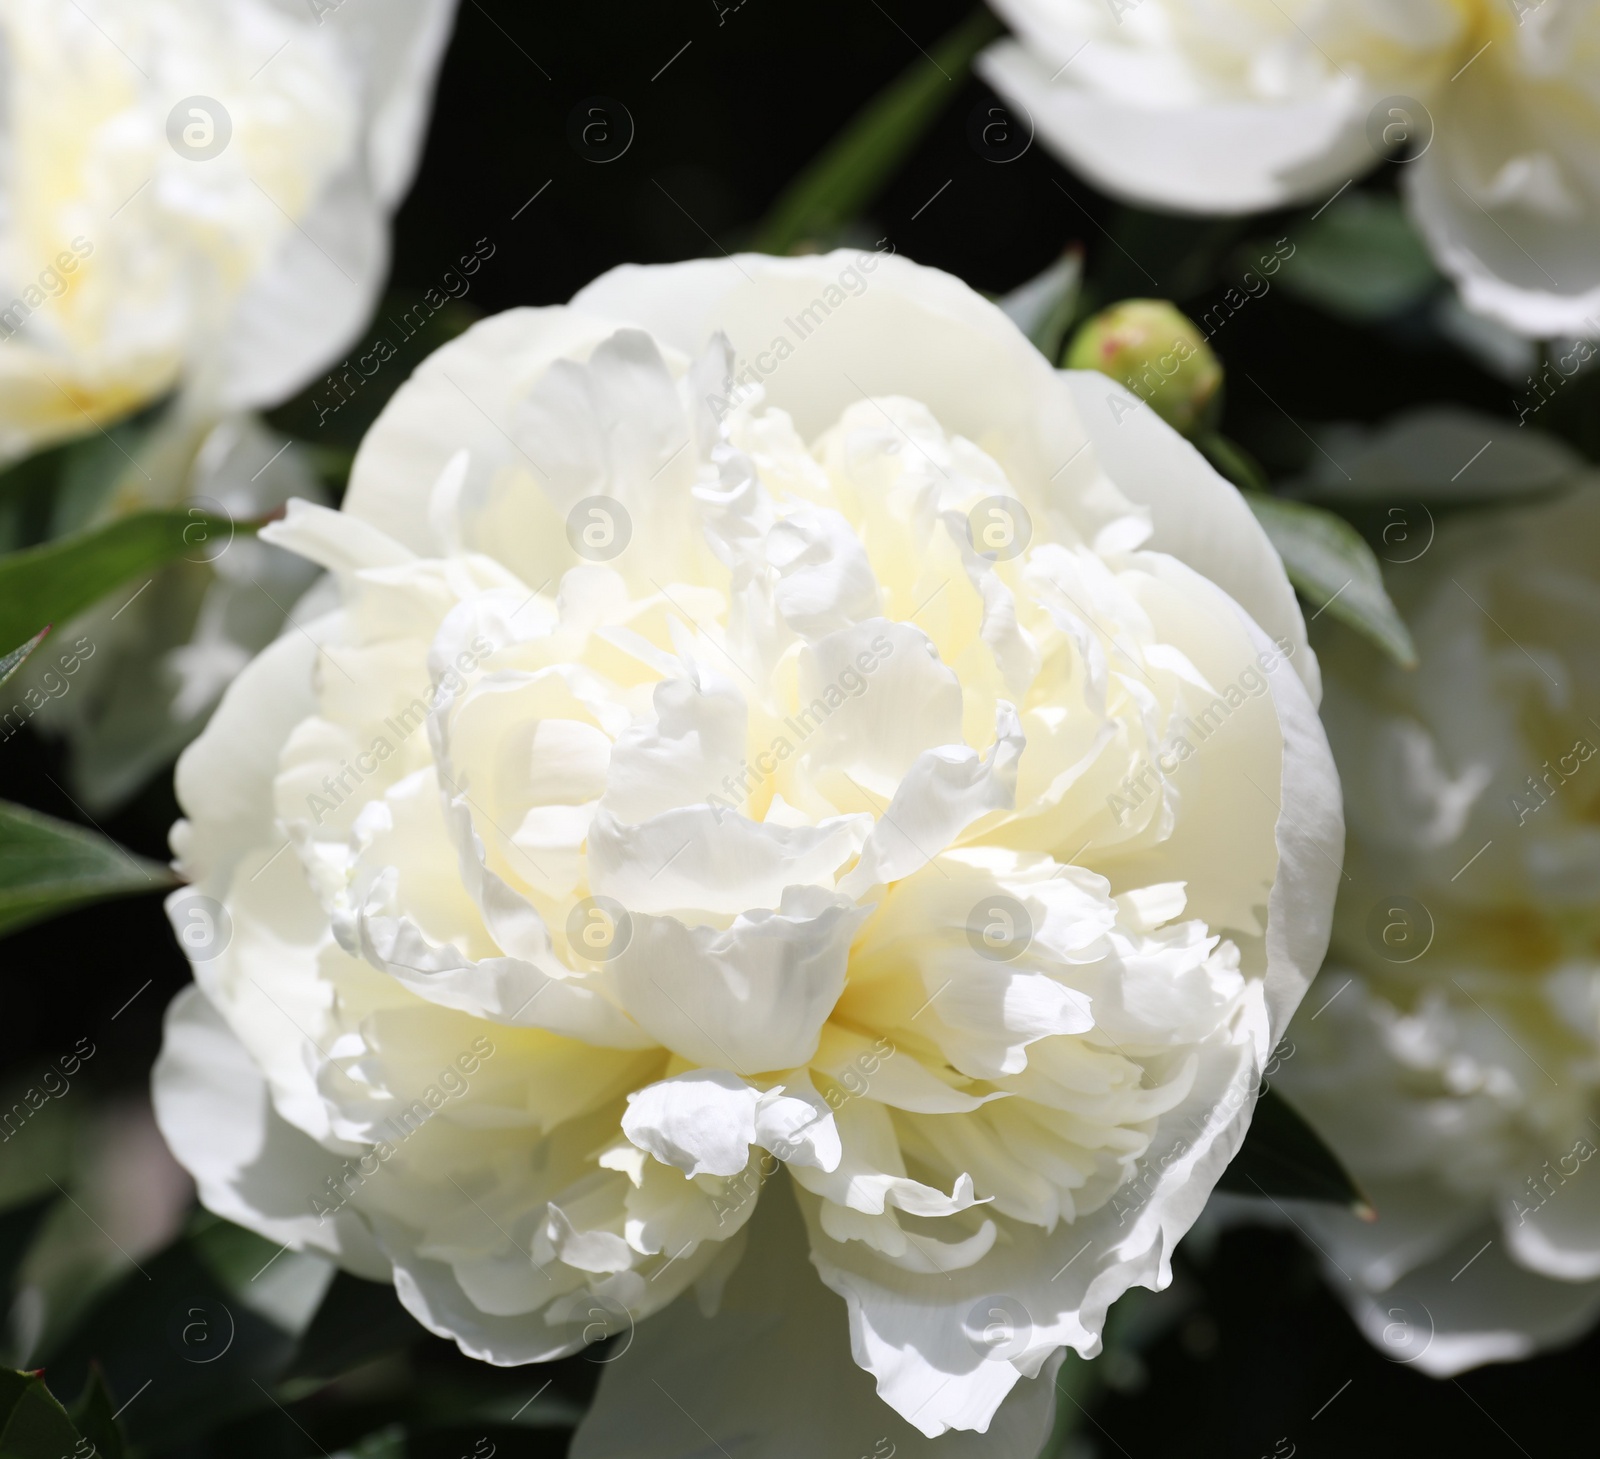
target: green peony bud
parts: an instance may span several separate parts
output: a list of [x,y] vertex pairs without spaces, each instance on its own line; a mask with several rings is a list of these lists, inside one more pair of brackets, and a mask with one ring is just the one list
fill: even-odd
[[1118,381],[1151,406],[1167,422],[1186,436],[1211,423],[1210,414],[1223,380],[1222,366],[1196,326],[1169,302],[1135,298],[1111,306],[1088,320],[1075,332],[1064,361],[1065,368],[1096,370]]

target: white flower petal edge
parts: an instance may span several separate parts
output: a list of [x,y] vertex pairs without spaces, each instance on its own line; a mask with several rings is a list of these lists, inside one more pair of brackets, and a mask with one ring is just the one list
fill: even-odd
[[340,1169],[341,1159],[280,1117],[271,1104],[266,1084],[227,1025],[198,987],[181,991],[167,1010],[163,1048],[152,1078],[158,1126],[176,1156],[196,1178],[202,1203],[211,1211],[293,1248],[323,1252],[357,1275],[382,1282],[391,1279],[391,1266],[355,1213],[342,1213],[331,1223],[320,1222],[306,1207],[300,1192],[318,1188]]
[[1589,160],[1600,137],[1600,104],[1585,70],[1600,26],[1600,9],[1588,0],[1551,0],[1532,8],[1507,0],[1402,0],[1382,7],[1332,6],[1297,0],[1265,7],[1234,0],[1199,8],[1171,0],[992,0],[1019,38],[994,45],[977,62],[980,74],[1032,118],[1046,144],[1105,192],[1147,206],[1206,213],[1252,212],[1322,199],[1374,167],[1395,126],[1414,148],[1423,133],[1432,141],[1405,169],[1407,203],[1441,268],[1457,282],[1467,307],[1533,338],[1600,335],[1600,256],[1592,225],[1600,188]]
[[[954,1431],[931,1440],[877,1400],[870,1377],[852,1362],[844,1312],[806,1260],[806,1232],[785,1192],[762,1202],[743,1239],[744,1252],[714,1304],[684,1300],[619,1337],[616,1353],[608,1355],[596,1401],[573,1438],[572,1459],[696,1459],[707,1452],[706,1433],[715,1434],[731,1455],[760,1455],[762,1459],[813,1459],[818,1454],[936,1459],[1036,1459],[1050,1431],[1059,1353],[1032,1379],[1024,1380],[984,1434]],[[983,1326],[1011,1324],[1012,1312],[1001,1306],[983,1317]]]
[[[1344,639],[1328,644],[1326,720],[1345,777],[1351,825],[1350,882],[1340,895],[1334,954],[1310,997],[1318,1016],[1295,1025],[1280,1079],[1369,1191],[1379,1216],[1370,1226],[1322,1207],[1302,1216],[1366,1333],[1386,1354],[1438,1375],[1521,1357],[1578,1335],[1600,1314],[1600,1077],[1600,963],[1595,955],[1600,851],[1593,815],[1600,709],[1594,645],[1600,626],[1600,486],[1586,470],[1563,494],[1535,505],[1474,513],[1443,524],[1423,555],[1393,576],[1399,603],[1414,631],[1421,661],[1413,673],[1391,672]],[[1440,478],[1440,462],[1454,459],[1464,431],[1413,422],[1373,438],[1407,447],[1386,456],[1397,494]],[[1526,487],[1559,484],[1568,464],[1532,452],[1522,458]]]
[[[387,221],[409,182],[456,0],[400,0],[382,7],[315,7],[270,0],[106,0],[92,21],[81,8],[7,0],[0,7],[7,87],[5,208],[0,230],[5,337],[0,354],[0,458],[16,457],[129,412],[186,383],[213,413],[277,404],[348,346],[369,316],[388,267]],[[216,152],[184,150],[186,134]]]
[[[663,1363],[679,1356],[661,1333],[700,1333],[686,1290],[713,1309],[724,1286],[799,1206],[823,1308],[898,1420],[924,1435],[986,1430],[1019,1459],[1037,1442],[1060,1348],[1097,1353],[1106,1308],[1131,1284],[1169,1281],[1171,1253],[1244,1136],[1259,1072],[1326,944],[1342,837],[1337,783],[1314,710],[1316,669],[1282,568],[1238,496],[1154,418],[1050,367],[1000,311],[951,277],[888,256],[841,254],[617,269],[562,307],[492,317],[423,363],[363,442],[342,513],[299,503],[264,535],[330,570],[341,605],[248,666],[179,768],[179,865],[230,916],[232,940],[196,959],[196,981],[265,1079],[276,1114],[344,1162],[313,1200],[319,1220],[361,1219],[419,1321],[493,1363],[533,1362],[577,1350],[599,1330],[628,1331]],[[171,1129],[182,1159],[212,1160],[223,1139]],[[609,1382],[590,1427],[605,1433],[624,1394]],[[707,1374],[732,1425],[743,1401]]]

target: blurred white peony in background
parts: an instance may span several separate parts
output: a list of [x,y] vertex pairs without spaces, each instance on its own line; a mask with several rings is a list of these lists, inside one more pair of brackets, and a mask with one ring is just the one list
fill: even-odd
[[[91,9],[41,0],[0,0],[7,120],[0,185],[0,459],[19,457],[73,436],[103,437],[93,470],[61,482],[52,529],[58,533],[189,500],[244,521],[321,490],[305,460],[249,414],[288,398],[348,348],[370,317],[389,268],[388,224],[414,173],[455,0],[313,6],[298,0],[104,0]],[[109,602],[59,630],[107,648],[40,721],[71,738],[73,788],[94,811],[116,806],[195,734],[230,677],[276,634],[314,574],[282,553],[241,538],[163,570],[135,603]],[[104,438],[105,426],[165,399],[172,402],[146,433]]]
[[346,5],[326,14],[288,0],[104,0],[89,10],[42,0],[7,0],[0,5],[7,111],[0,259],[0,431],[0,455],[13,457],[116,419],[183,384],[216,411],[276,405],[347,348],[369,316],[388,266],[387,219],[411,180],[453,0],[408,0],[385,6]]
[[1408,0],[1374,5],[1295,0],[992,0],[1016,34],[980,57],[979,74],[1030,115],[1051,150],[1108,194],[1145,206],[1203,213],[1241,213],[1325,199],[1391,154],[1411,158],[1402,181],[1412,217],[1468,307],[1530,337],[1600,336],[1600,80],[1600,5],[1591,0]]
[[1317,672],[1283,568],[1241,498],[1157,417],[1103,375],[1057,373],[1002,313],[954,278],[891,257],[842,254],[618,268],[561,307],[497,315],[429,358],[363,442],[342,512],[297,502],[267,536],[330,570],[338,600],[245,667],[179,768],[174,851],[191,886],[168,904],[198,981],[173,1003],[154,1085],[159,1124],[214,1212],[395,1286],[419,1321],[492,1363],[540,1362],[620,1334],[575,1455],[701,1453],[708,1433],[784,1456],[867,1452],[885,1436],[903,1451],[977,1455],[1034,1456],[1048,1428],[1061,1349],[1097,1353],[1107,1307],[1131,1285],[1169,1282],[1171,1253],[1244,1137],[1261,1068],[1323,953],[1342,844],[1338,789],[1315,709]]
[[[1329,1278],[1380,1350],[1436,1375],[1520,1357],[1584,1331],[1600,1309],[1600,1037],[1600,489],[1591,477],[1536,506],[1476,508],[1440,525],[1432,546],[1421,513],[1387,580],[1414,634],[1421,663],[1410,674],[1381,663],[1345,633],[1325,647],[1325,717],[1345,787],[1351,839],[1331,958],[1291,1032],[1297,1051],[1279,1077],[1369,1192],[1380,1216],[1369,1226],[1324,1206],[1299,1213],[1330,1262]],[[1386,457],[1394,490],[1444,481],[1501,421],[1396,429],[1373,442],[1372,458]],[[1551,478],[1550,461],[1527,456],[1529,475]]]

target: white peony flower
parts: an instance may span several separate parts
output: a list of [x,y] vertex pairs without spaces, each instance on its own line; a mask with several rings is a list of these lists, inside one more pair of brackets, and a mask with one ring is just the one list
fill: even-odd
[[[48,0],[0,0],[10,124],[0,185],[0,460],[26,453],[174,395],[141,445],[107,442],[95,492],[69,468],[56,504],[57,533],[187,501],[243,521],[264,516],[290,495],[319,493],[308,468],[267,432],[252,411],[280,403],[350,344],[369,317],[389,265],[388,222],[412,176],[455,0],[406,0],[381,6],[320,0],[102,0],[93,11]],[[209,542],[128,595],[100,604],[63,629],[106,650],[39,722],[70,739],[73,792],[94,811],[114,809],[197,733],[228,680],[279,632],[314,570],[242,536],[234,544]]]
[[277,404],[338,355],[367,321],[388,266],[387,220],[412,178],[433,79],[453,15],[453,0],[394,0],[385,4],[308,4],[301,0],[99,0],[93,9],[51,0],[0,0],[7,110],[0,203],[0,458],[19,456],[130,412],[184,381],[219,410]]
[[[1600,1016],[1600,488],[1592,482],[1548,505],[1475,514],[1442,526],[1430,550],[1389,575],[1421,656],[1415,672],[1392,670],[1350,641],[1329,652],[1325,715],[1346,788],[1351,826],[1350,881],[1341,892],[1333,956],[1290,1034],[1297,1052],[1282,1065],[1283,1086],[1332,1142],[1372,1197],[1379,1218],[1369,1226],[1324,1206],[1300,1215],[1331,1262],[1330,1277],[1373,1342],[1395,1359],[1444,1376],[1487,1361],[1515,1359],[1583,1331],[1600,1308]],[[1427,547],[1421,515],[1398,557]]]
[[341,513],[299,503],[265,535],[331,570],[340,606],[254,660],[179,765],[178,863],[195,885],[170,903],[200,985],[175,1001],[155,1082],[160,1124],[216,1212],[394,1283],[410,1311],[470,1354],[504,1365],[553,1359],[610,1330],[625,1335],[575,1454],[700,1453],[707,1432],[794,1457],[994,1427],[981,1452],[1032,1456],[1045,1435],[1060,1349],[1096,1353],[1107,1308],[1130,1284],[1164,1285],[1172,1252],[1243,1137],[1260,1068],[1323,953],[1342,837],[1337,786],[1315,712],[1316,670],[1286,577],[1241,499],[1177,435],[1102,375],[1056,373],[999,310],[951,277],[887,256],[838,254],[615,269],[563,306],[487,319],[427,360],[366,437]]
[[1405,169],[1406,196],[1417,224],[1469,307],[1531,337],[1600,336],[1600,257],[1593,220],[1600,203],[1600,97],[1593,58],[1600,43],[1600,5],[1591,0],[1398,0],[1382,5],[1335,4],[1325,0],[992,0],[1020,38],[999,43],[979,59],[979,72],[1009,100],[1027,109],[1050,148],[1109,194],[1148,206],[1206,213],[1249,212],[1325,198],[1394,150],[1420,152]]

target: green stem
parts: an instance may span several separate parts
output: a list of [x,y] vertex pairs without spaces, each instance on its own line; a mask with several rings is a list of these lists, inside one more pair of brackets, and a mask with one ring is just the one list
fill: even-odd
[[959,88],[976,54],[1000,33],[1001,27],[990,11],[981,7],[944,37],[927,59],[918,58],[848,123],[832,143],[786,188],[758,226],[752,246],[759,251],[784,255],[805,242],[828,241],[840,228],[860,214],[902,164]]

